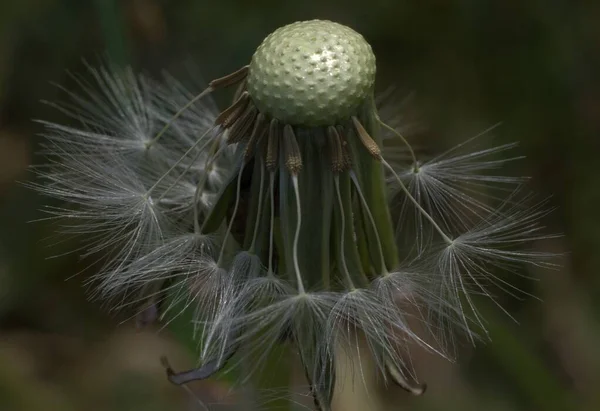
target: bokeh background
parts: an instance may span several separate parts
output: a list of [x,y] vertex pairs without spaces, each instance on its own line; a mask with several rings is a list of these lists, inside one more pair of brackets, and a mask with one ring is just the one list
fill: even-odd
[[[83,284],[90,271],[78,274],[86,266],[73,255],[49,258],[75,246],[69,242],[56,246],[51,222],[31,222],[44,216],[38,211],[46,201],[19,184],[32,177],[26,168],[40,159],[35,154],[41,128],[32,119],[56,120],[59,114],[40,101],[60,99],[61,91],[51,83],[72,85],[67,73],[85,73],[84,59],[95,65],[108,56],[113,62],[155,75],[165,70],[206,80],[225,74],[247,63],[259,42],[275,28],[294,21],[313,18],[330,19],[355,27],[371,43],[378,59],[378,88],[382,91],[393,85],[402,98],[401,113],[419,144],[442,150],[500,121],[502,125],[494,131],[496,142],[520,141],[519,151],[528,157],[511,171],[533,177],[529,187],[556,209],[545,221],[548,232],[563,233],[563,237],[539,242],[537,248],[562,254],[557,271],[527,271],[534,280],[515,279],[515,284],[541,299],[499,299],[518,322],[483,304],[493,342],[474,347],[463,345],[456,365],[428,357],[420,358],[429,390],[425,396],[411,399],[403,392],[386,392],[390,409],[441,410],[600,410],[600,85],[600,2],[591,0],[428,0],[304,1],[240,0],[1,0],[0,5],[0,411],[198,410],[182,390],[167,384],[158,358],[164,353],[181,368],[195,361],[192,345],[179,334],[177,326],[159,332],[158,328],[140,331],[125,317],[87,299]],[[203,398],[231,397],[227,381],[199,383],[192,388]]]

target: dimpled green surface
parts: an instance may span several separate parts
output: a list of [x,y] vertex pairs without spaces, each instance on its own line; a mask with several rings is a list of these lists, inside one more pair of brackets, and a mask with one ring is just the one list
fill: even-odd
[[294,125],[313,126],[333,125],[340,120],[345,119],[353,115],[358,107],[372,92],[376,73],[375,57],[370,46],[361,35],[348,27],[329,21],[314,20],[293,23],[278,29],[269,35],[259,47],[253,56],[250,64],[247,88],[252,99],[260,111],[283,122]]

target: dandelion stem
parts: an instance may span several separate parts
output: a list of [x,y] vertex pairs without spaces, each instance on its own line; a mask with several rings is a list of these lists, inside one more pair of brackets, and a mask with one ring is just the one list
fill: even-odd
[[117,63],[120,68],[124,68],[130,59],[130,54],[128,38],[125,33],[125,24],[124,11],[122,5],[116,0],[95,0],[96,7],[99,18],[100,25],[109,56],[112,61]]
[[380,160],[385,167],[391,172],[403,191],[409,199],[422,214],[432,225],[442,238],[448,245],[452,245],[453,241],[441,228],[435,221],[431,215],[426,211],[412,195],[400,178],[393,168],[389,164],[386,160],[381,157]]
[[403,135],[400,133],[394,128],[388,125],[382,121],[378,118],[378,120],[379,124],[385,128],[393,133],[400,138],[409,151],[413,161],[413,167],[417,168],[418,166],[418,161],[412,147]]
[[227,244],[228,238],[231,232],[232,228],[237,212],[240,200],[240,196],[242,176],[245,165],[244,162],[241,167],[238,175],[236,193],[236,198],[232,215],[227,230],[223,239],[222,245],[217,262],[217,266],[221,267],[223,262],[224,252]]
[[299,189],[298,184],[298,178],[295,174],[291,176],[295,193],[296,201],[297,223],[293,244],[293,260],[298,286],[298,290],[299,294],[305,294],[305,289],[303,284],[302,277],[300,271],[298,259],[298,246],[301,224],[301,206]]
[[377,228],[373,217],[367,202],[363,194],[360,186],[358,180],[354,171],[350,171],[350,176],[353,182],[359,196],[364,209],[366,213],[373,228],[379,252],[380,262],[381,266],[384,272],[380,274],[383,274],[384,276],[389,274],[385,263],[385,259],[383,253],[383,249]]
[[340,259],[343,271],[350,290],[355,290],[355,287],[351,277],[346,263],[345,256],[345,215],[339,184],[339,176],[337,173],[334,177],[334,182],[338,201],[338,205],[340,210],[340,217],[341,221],[340,232],[341,239],[340,244]]

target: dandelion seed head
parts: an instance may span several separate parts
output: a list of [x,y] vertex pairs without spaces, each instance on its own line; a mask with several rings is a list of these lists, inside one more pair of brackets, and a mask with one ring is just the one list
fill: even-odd
[[[92,280],[94,296],[110,301],[111,308],[136,307],[140,323],[157,319],[167,324],[190,308],[195,314],[191,327],[199,345],[200,367],[197,373],[169,373],[173,381],[184,381],[192,375],[207,377],[227,366],[244,369],[243,381],[260,372],[269,354],[282,344],[290,344],[298,354],[315,402],[321,410],[329,410],[336,383],[337,358],[356,358],[355,379],[367,379],[360,358],[371,357],[379,376],[419,396],[423,391],[412,369],[411,350],[416,347],[450,358],[457,330],[475,341],[476,329],[486,331],[473,297],[483,295],[494,299],[496,290],[519,295],[506,273],[518,275],[525,264],[549,267],[552,255],[528,250],[528,243],[547,237],[539,223],[547,213],[543,204],[534,205],[514,192],[526,179],[505,175],[500,169],[520,156],[508,155],[515,143],[491,147],[482,143],[486,131],[439,155],[425,159],[400,132],[403,127],[382,121],[374,96],[375,58],[366,40],[350,28],[332,22],[315,20],[288,25],[268,35],[245,68],[211,82],[197,95],[168,75],[160,82],[124,70],[89,68],[94,85],[79,78],[82,93],[67,92],[71,102],[53,105],[69,116],[75,125],[46,124],[44,152],[49,162],[34,169],[40,178],[32,187],[67,204],[48,207],[49,216],[64,222],[66,231],[86,237],[79,254],[103,261]],[[232,104],[219,112],[207,95],[229,85],[237,88]]]

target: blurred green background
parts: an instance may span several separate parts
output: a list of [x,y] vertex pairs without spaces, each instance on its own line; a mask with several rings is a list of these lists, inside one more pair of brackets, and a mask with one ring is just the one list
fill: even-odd
[[[600,1],[535,0],[329,1],[155,0],[1,0],[0,5],[0,410],[88,410],[198,410],[183,391],[167,384],[158,358],[165,353],[178,368],[194,364],[194,353],[170,331],[136,330],[132,322],[87,299],[82,284],[89,273],[75,275],[86,266],[74,256],[48,258],[76,246],[71,243],[48,247],[62,239],[50,237],[55,229],[49,222],[30,222],[44,216],[38,210],[45,201],[16,182],[31,178],[27,165],[40,160],[35,154],[40,128],[31,119],[55,120],[58,113],[39,102],[59,98],[60,90],[51,83],[71,85],[67,72],[84,73],[83,59],[95,63],[108,55],[111,60],[156,75],[166,68],[177,76],[186,62],[194,62],[192,74],[204,80],[226,74],[247,63],[259,42],[275,28],[294,21],[315,18],[336,20],[361,32],[372,45],[378,59],[378,89],[394,86],[410,100],[402,106],[404,119],[414,125],[413,138],[434,149],[444,149],[497,122],[504,123],[494,132],[498,142],[520,141],[519,151],[528,157],[513,171],[532,176],[531,188],[557,209],[545,221],[549,232],[564,233],[562,238],[540,242],[536,248],[562,253],[560,270],[527,272],[535,280],[515,279],[516,285],[542,299],[499,299],[519,323],[484,304],[493,343],[476,347],[461,346],[457,365],[427,356],[415,356],[430,390],[423,398],[411,398],[396,390],[384,393],[391,409],[440,410],[600,410],[600,160]],[[206,382],[193,385],[199,396],[206,399],[229,396],[227,383]]]

